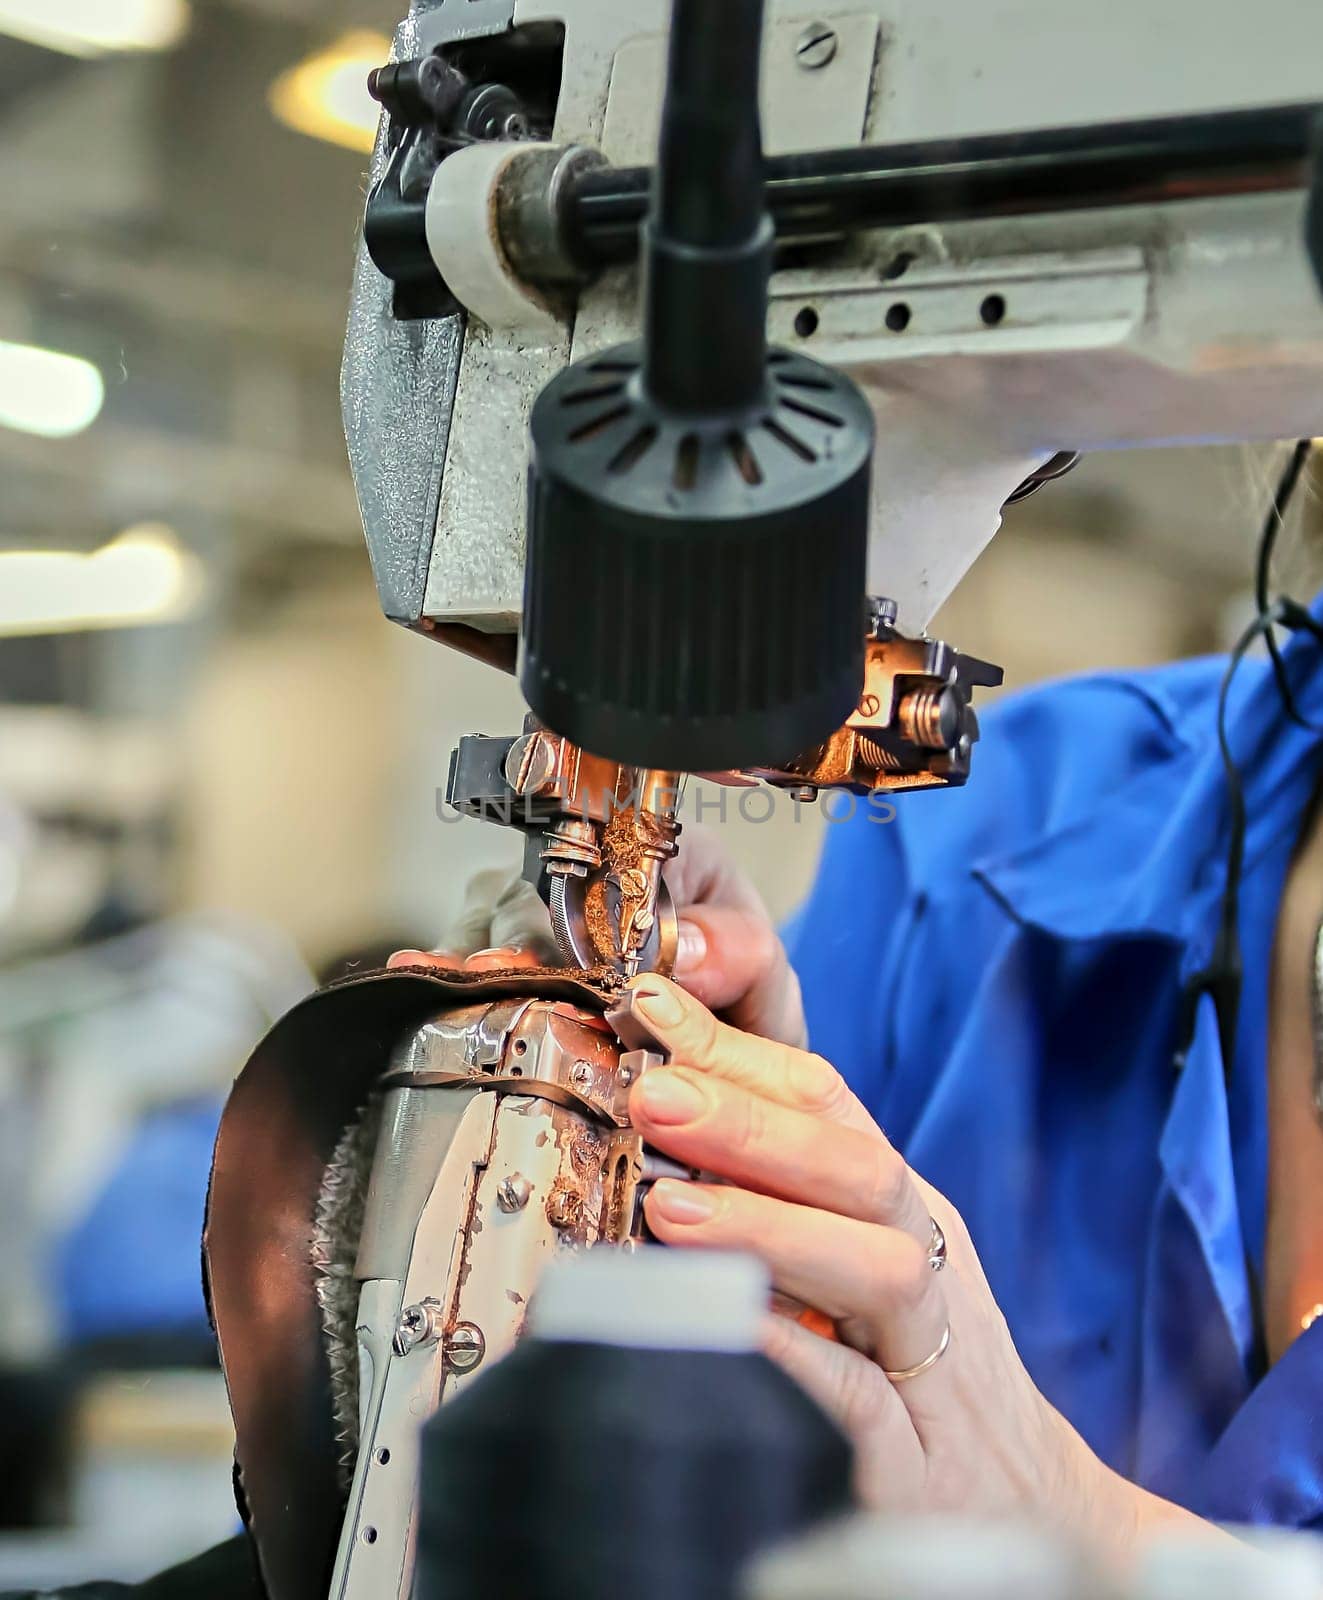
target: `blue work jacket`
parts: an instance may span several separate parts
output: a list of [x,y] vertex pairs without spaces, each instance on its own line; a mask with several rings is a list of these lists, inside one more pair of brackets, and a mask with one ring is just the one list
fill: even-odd
[[[1234,1062],[1224,1064],[1212,1000],[1200,1000],[1193,1046],[1178,1070],[1183,984],[1209,962],[1225,880],[1229,798],[1215,734],[1222,659],[1063,682],[1008,699],[988,713],[967,788],[899,797],[892,823],[865,807],[829,828],[817,884],[787,937],[803,985],[813,1047],[834,1061],[910,1163],[963,1212],[1025,1363],[1042,1390],[1117,1471],[1209,1518],[1296,1526],[1323,1525],[1323,1319],[1266,1371],[1257,1303],[1266,1225],[1268,983],[1276,916],[1290,856],[1319,773],[1323,742],[1285,714],[1266,660],[1242,664],[1229,699],[1229,741],[1243,772],[1249,815],[1240,917],[1245,969]],[[1287,649],[1288,668],[1304,714],[1323,723],[1323,655],[1300,636]]]

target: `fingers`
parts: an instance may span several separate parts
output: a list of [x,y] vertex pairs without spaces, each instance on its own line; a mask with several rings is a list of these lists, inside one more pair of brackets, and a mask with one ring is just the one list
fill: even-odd
[[480,971],[527,969],[560,964],[550,926],[549,916],[534,887],[521,878],[511,878],[505,871],[495,870],[477,873],[466,887],[464,903],[441,949],[434,951],[407,950],[395,953],[387,967],[419,966],[452,971],[458,968]]
[[531,954],[537,961],[515,963],[521,965],[552,964],[558,959],[547,910],[532,884],[498,869],[476,873],[467,885],[463,905],[443,944],[450,950],[483,954],[513,950]]
[[680,913],[680,939],[674,976],[707,1006],[724,1014],[741,1029],[802,1047],[807,1041],[800,989],[761,897],[713,831],[693,824],[686,829],[683,849],[666,870],[666,880]]
[[680,918],[679,941],[674,975],[704,1006],[727,1015],[739,1028],[800,1047],[807,1043],[800,987],[780,939],[763,910],[701,904],[685,907]]
[[771,922],[764,903],[749,879],[736,865],[715,831],[693,822],[685,826],[681,851],[665,868],[665,880],[681,910],[697,905],[719,905],[759,914],[764,922]]
[[560,957],[551,928],[549,912],[533,885],[523,878],[513,878],[506,881],[492,909],[489,936],[485,943],[489,947],[522,951],[535,957],[541,965],[559,965]]
[[490,869],[475,874],[466,884],[462,906],[442,943],[455,950],[467,952],[490,948],[496,943],[491,934],[492,911],[509,875],[500,869]]
[[938,1348],[948,1324],[947,1300],[939,1276],[930,1270],[925,1249],[902,1231],[728,1187],[663,1180],[652,1188],[645,1203],[649,1225],[661,1241],[680,1246],[750,1252],[767,1263],[776,1291],[821,1311],[835,1323],[843,1340],[887,1370],[899,1371],[918,1365]]
[[[697,827],[686,831],[685,850],[667,868],[667,882],[681,911],[676,974],[707,1006],[723,1011],[739,1028],[801,1047],[807,1042],[799,984],[757,892],[732,861],[712,831]],[[446,953],[434,961],[427,952],[399,952],[390,965],[466,966],[480,970],[514,966],[559,966],[562,961],[551,930],[549,914],[532,884],[495,870],[477,873],[467,886],[463,906],[443,944]],[[518,959],[490,959],[490,952],[521,951]]]
[[466,958],[460,953],[445,951],[425,951],[406,949],[394,953],[387,962],[387,969],[423,967],[444,971],[463,967]]
[[644,1074],[631,1095],[631,1114],[638,1128],[668,1155],[744,1186],[862,1220],[898,1227],[926,1247],[932,1226],[928,1209],[908,1169],[834,1068],[817,1056],[745,1033],[721,1022],[677,985],[649,975],[633,984],[634,1008],[670,1053],[672,1066]]
[[781,1103],[862,1128],[873,1129],[875,1125],[838,1073],[825,1061],[791,1045],[754,1035],[717,1019],[710,1010],[682,988],[653,973],[636,978],[630,989],[633,1009],[668,1050],[674,1062],[743,1085]]
[[534,970],[544,965],[538,954],[525,948],[515,948],[507,946],[500,946],[475,952],[464,959],[462,964],[467,970],[486,971]]
[[642,1075],[629,1101],[633,1123],[651,1143],[675,1160],[749,1189],[865,1223],[886,1225],[904,1231],[925,1254],[932,1224],[903,1160],[877,1131],[866,1132],[793,1109],[735,1084],[686,1068],[663,1068]]
[[897,1511],[918,1507],[928,1469],[924,1446],[902,1397],[873,1362],[847,1346],[827,1341],[784,1317],[772,1315],[765,1320],[763,1351],[822,1408],[853,1443],[855,1489],[862,1504]]
[[790,1318],[771,1314],[764,1325],[763,1352],[804,1389],[847,1435],[856,1440],[881,1433],[897,1473],[904,1472],[909,1461],[921,1466],[922,1449],[899,1394],[887,1381],[876,1364],[849,1346],[825,1340]]
[[397,952],[387,962],[388,969],[407,967],[425,967],[441,972],[453,972],[457,970],[484,971],[536,970],[544,964],[535,952],[507,947],[479,951],[466,955],[459,952],[446,950],[429,952],[410,950]]

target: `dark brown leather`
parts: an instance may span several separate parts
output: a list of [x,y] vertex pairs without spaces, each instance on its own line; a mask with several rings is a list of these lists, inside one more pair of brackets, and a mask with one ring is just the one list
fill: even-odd
[[236,1430],[237,1478],[270,1600],[325,1600],[345,1503],[337,1479],[331,1390],[310,1254],[315,1206],[326,1165],[337,1142],[402,1042],[428,1020],[457,1004],[516,995],[558,999],[601,1011],[608,997],[590,982],[560,971],[469,972],[411,968],[353,976],[309,997],[274,1026],[239,1075],[223,1115],[214,1154],[203,1241],[204,1275]]

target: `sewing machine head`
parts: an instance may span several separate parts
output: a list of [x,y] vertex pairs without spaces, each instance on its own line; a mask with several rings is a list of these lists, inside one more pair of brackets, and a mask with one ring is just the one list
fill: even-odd
[[[866,0],[824,21],[800,0],[771,0],[760,59],[764,176],[747,39],[758,23],[736,6],[709,32],[678,7],[674,69],[690,73],[651,174],[662,118],[667,9],[662,0],[417,0],[373,89],[383,108],[346,354],[343,395],[351,459],[381,600],[390,618],[512,669],[522,622],[521,683],[536,715],[520,741],[469,741],[457,754],[450,799],[464,811],[518,823],[530,838],[528,869],[552,902],[566,962],[628,972],[665,961],[659,867],[676,843],[672,804],[650,813],[626,797],[671,798],[683,771],[738,768],[783,787],[919,788],[965,781],[977,729],[970,698],[1000,673],[925,637],[926,624],[998,527],[1001,509],[1090,450],[1207,439],[1281,437],[1309,428],[1323,360],[1323,310],[1304,226],[1310,163],[1314,50],[1281,51],[1265,19],[1229,13],[1230,47],[1203,61],[1182,40],[1208,24],[1197,0],[1172,0],[1155,34],[1142,0],[1120,0],[1079,49],[1080,17],[1060,4],[1035,8],[1031,29],[997,30],[978,1]],[[622,805],[632,816],[627,863],[603,833]],[[1289,21],[1320,36],[1323,17]]]

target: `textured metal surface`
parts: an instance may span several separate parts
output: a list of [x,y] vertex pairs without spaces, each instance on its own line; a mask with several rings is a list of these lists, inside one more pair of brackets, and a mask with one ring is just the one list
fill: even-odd
[[[591,971],[605,964],[624,970],[618,949],[600,950],[596,941],[587,908],[588,880],[582,877],[557,875],[551,879],[548,907],[553,936],[567,964]],[[670,891],[663,882],[656,901],[654,926],[638,952],[640,970],[669,972],[673,963],[678,931],[678,917]],[[608,875],[604,891],[604,902],[613,922],[619,915],[621,894]]]
[[568,361],[569,337],[553,343],[528,343],[519,334],[472,323],[455,400],[456,425],[437,518],[444,535],[432,561],[424,603],[427,616],[466,623],[493,631],[514,631],[522,605],[525,527],[525,487],[529,415],[539,392]]
[[498,32],[508,27],[513,19],[515,0],[415,0],[415,14],[419,51],[430,51],[442,44]]
[[[1267,195],[1218,207],[1198,203],[1176,218],[1157,210],[1107,214],[1098,230],[1068,217],[875,234],[838,259],[774,275],[771,338],[842,366],[864,385],[879,421],[870,587],[898,598],[903,628],[920,631],[997,529],[1001,504],[1033,468],[1057,449],[1122,447],[1161,441],[1291,436],[1315,430],[1323,314],[1301,241],[1300,203]],[[837,58],[818,75],[788,66],[792,105],[870,53],[845,37],[870,18],[880,24],[863,135],[877,143],[1289,101],[1318,92],[1309,53],[1276,51],[1265,16],[1217,8],[1226,49],[1191,57],[1184,41],[1208,24],[1206,3],[1168,0],[1158,29],[1144,0],[1124,0],[1097,12],[1034,5],[1032,29],[1006,28],[1004,14],[978,0],[876,0],[824,18],[793,0],[770,6],[771,30],[825,19],[843,38]],[[585,0],[570,15],[566,87],[556,136],[644,150],[657,96],[617,92],[644,61],[661,63],[655,36],[665,8],[643,0],[605,17]],[[615,270],[582,295],[574,335],[576,359],[637,332],[634,273]],[[515,490],[525,457],[517,453],[508,480],[512,493],[481,501],[500,566],[483,573],[484,605],[501,610],[491,584],[505,582],[508,606],[517,606],[522,504]],[[1268,14],[1297,38],[1323,38],[1323,11],[1302,12],[1294,0],[1272,0]],[[1001,294],[1010,310],[995,328],[979,316],[989,294]],[[438,545],[430,600],[456,591],[435,569],[451,556]],[[888,327],[885,313],[899,301],[911,312],[903,333]],[[462,427],[484,433],[487,419],[464,410]],[[476,502],[456,486],[452,503],[462,516]],[[603,82],[609,110],[593,135]],[[913,262],[899,279],[889,274],[903,254]],[[769,116],[769,143],[789,144]]]
[[455,1291],[479,1176],[491,1158],[499,1107],[494,1097],[460,1091],[463,1109],[439,1170],[428,1175],[433,1179],[417,1222],[417,1242],[397,1290],[397,1280],[368,1280],[360,1306],[358,1333],[367,1383],[360,1451],[330,1592],[334,1600],[360,1596],[383,1600],[408,1595],[412,1586],[414,1490],[418,1421],[436,1409],[444,1379],[443,1344],[422,1342],[400,1355],[390,1345],[401,1306],[434,1297],[448,1308]]
[[[436,532],[442,479],[449,447],[451,420],[464,345],[464,317],[398,323],[391,314],[392,287],[372,263],[361,239],[352,289],[342,377],[342,407],[348,451],[373,570],[383,610],[389,618],[408,624],[420,619]],[[510,25],[515,0],[418,0],[396,33],[393,58],[406,60],[447,40],[497,31]],[[379,133],[369,172],[369,188],[379,181],[385,166],[384,136]]]

